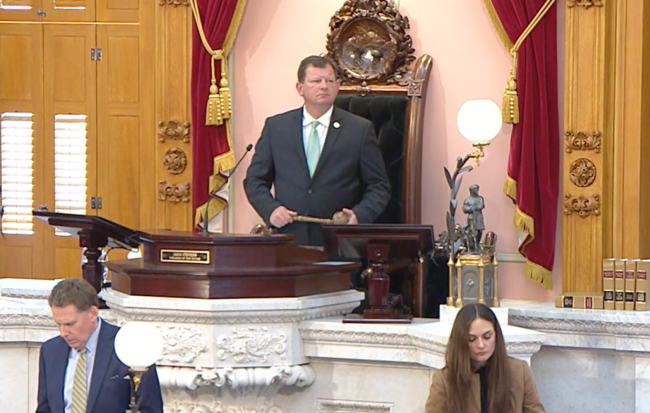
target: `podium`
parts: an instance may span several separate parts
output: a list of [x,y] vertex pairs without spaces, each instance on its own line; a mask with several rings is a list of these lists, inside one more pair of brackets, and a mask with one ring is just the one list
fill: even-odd
[[103,272],[102,264],[98,261],[101,255],[100,249],[107,246],[128,249],[137,248],[140,244],[138,234],[133,230],[98,216],[69,214],[43,211],[32,211],[33,216],[46,221],[52,226],[79,239],[79,246],[86,248],[85,255],[87,262],[82,265],[82,275],[99,293],[103,282],[102,276]]
[[[369,271],[368,282],[368,298],[371,308],[365,311],[362,317],[347,317],[343,322],[364,322],[409,323],[413,316],[423,317],[426,304],[424,265],[426,253],[434,248],[433,225],[381,224],[361,224],[357,225],[322,225],[326,250],[330,255],[348,259],[367,258]],[[399,264],[397,268],[414,267],[413,287],[411,293],[413,301],[413,314],[396,314],[389,305],[388,300],[390,278],[386,273],[391,262]]]
[[141,245],[144,257],[139,259],[105,261],[104,266],[111,271],[111,285],[114,290],[131,295],[210,299],[223,298],[268,298],[295,297],[350,290],[350,272],[359,267],[359,263],[349,262],[328,262],[326,253],[321,249],[302,247],[291,244],[296,235],[284,234],[265,235],[204,233],[161,230],[135,231],[100,217],[49,212],[33,211],[33,215],[48,221],[50,225],[79,238],[81,247],[85,247],[88,261],[83,267],[83,277],[99,291],[102,286],[102,264],[98,262],[101,248],[107,246],[131,249]]
[[359,267],[358,263],[328,262],[326,253],[318,249],[297,246],[290,243],[295,239],[295,235],[287,234],[262,235],[254,234],[230,234],[153,230],[137,232],[142,245],[143,257],[139,259],[109,261],[104,264],[111,271],[112,289],[130,295],[209,299],[228,298],[267,298],[296,297],[350,290],[350,272]]

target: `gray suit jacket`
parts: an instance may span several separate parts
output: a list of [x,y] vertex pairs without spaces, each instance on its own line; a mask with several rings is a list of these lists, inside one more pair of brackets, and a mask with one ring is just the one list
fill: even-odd
[[[274,209],[281,205],[302,215],[327,218],[343,208],[353,208],[359,223],[371,223],[382,213],[390,198],[390,189],[381,152],[378,147],[372,122],[335,107],[333,111],[325,143],[314,175],[310,179],[304,149],[302,131],[302,108],[297,109],[268,118],[256,146],[254,156],[248,169],[244,185],[247,197],[257,212],[268,224],[270,216]],[[298,236],[297,243],[303,245],[323,245],[322,232],[319,224],[295,222],[280,229],[282,233],[292,233]],[[273,184],[275,197],[270,192]]]

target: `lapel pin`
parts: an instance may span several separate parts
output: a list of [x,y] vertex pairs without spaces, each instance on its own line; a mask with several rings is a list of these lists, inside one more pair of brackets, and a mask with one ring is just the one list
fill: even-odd
[[333,128],[336,129],[340,128],[341,124],[337,121],[336,120],[333,124]]

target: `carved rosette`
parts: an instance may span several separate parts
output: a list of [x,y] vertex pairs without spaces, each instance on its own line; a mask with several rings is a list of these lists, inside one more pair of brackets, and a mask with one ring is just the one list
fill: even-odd
[[179,362],[191,363],[198,357],[200,353],[208,351],[208,347],[199,329],[189,326],[169,326],[161,330],[164,343],[164,350],[161,358],[175,364]]
[[173,7],[182,6],[189,6],[190,4],[190,0],[160,0],[159,3],[160,6],[175,6]]
[[601,149],[601,131],[595,131],[591,134],[587,132],[581,131],[574,133],[570,131],[565,131],[565,151],[570,154],[573,150],[592,151],[596,153],[599,153]]
[[408,18],[401,15],[391,2],[375,0],[347,0],[344,4],[330,19],[330,32],[327,36],[327,53],[338,65],[343,84],[366,84],[381,83],[406,85],[408,81],[407,76],[409,64],[414,60],[411,36],[405,33],[409,26]]
[[223,361],[230,357],[237,363],[266,363],[269,357],[276,354],[282,360],[286,359],[287,353],[287,339],[285,334],[272,335],[267,327],[250,327],[246,328],[233,328],[230,338],[224,335],[218,337],[216,345],[217,349],[217,357]]
[[191,193],[190,192],[191,183],[187,182],[179,184],[170,183],[162,179],[159,183],[158,199],[162,201],[168,201],[173,203],[184,202],[189,202]]
[[581,187],[587,187],[593,184],[595,180],[596,176],[596,167],[593,162],[586,158],[581,158],[576,160],[572,163],[570,167],[569,174],[571,180],[576,186]]
[[187,165],[187,157],[185,153],[181,148],[174,147],[167,150],[163,159],[163,165],[165,169],[168,173],[176,175],[182,173],[185,169]]
[[186,143],[190,143],[191,130],[191,126],[190,122],[182,122],[175,120],[171,120],[169,121],[159,121],[157,128],[158,140],[161,142],[165,142],[167,140],[172,140],[176,141],[181,140]]
[[564,215],[570,215],[576,212],[582,219],[591,215],[596,216],[600,215],[600,199],[599,195],[585,196],[573,196],[567,192],[564,196]]
[[603,6],[603,2],[599,0],[567,0],[567,7],[570,8],[577,6],[581,6],[587,9],[593,6],[597,7],[601,7]]

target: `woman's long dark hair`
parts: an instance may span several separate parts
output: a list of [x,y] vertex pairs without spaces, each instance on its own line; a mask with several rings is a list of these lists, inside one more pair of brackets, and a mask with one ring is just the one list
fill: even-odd
[[493,355],[486,361],[488,413],[513,413],[514,408],[511,396],[511,378],[507,363],[507,355],[502,331],[494,313],[490,308],[482,304],[470,304],[461,308],[454,322],[446,352],[446,370],[449,390],[447,404],[449,413],[463,413],[469,411],[468,404],[471,399],[468,395],[473,375],[476,374],[476,368],[472,362],[469,347],[469,332],[471,323],[476,319],[480,318],[490,322],[493,326],[495,334],[495,347]]

